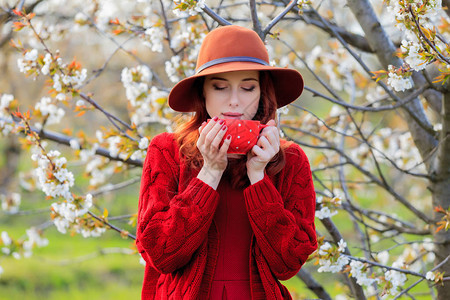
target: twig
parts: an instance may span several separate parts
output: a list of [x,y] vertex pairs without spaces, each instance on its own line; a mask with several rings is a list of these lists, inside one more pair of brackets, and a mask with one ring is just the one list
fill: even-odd
[[[313,9],[314,12],[317,16],[324,24],[326,26],[331,30],[335,36],[340,42],[344,48],[348,51],[367,73],[367,74],[371,75],[371,71],[358,55],[351,49],[346,42],[328,23],[317,11]],[[416,114],[411,111],[408,107],[404,106],[403,108],[418,125],[428,133],[432,136],[434,136],[434,131],[431,125],[427,122],[425,123],[416,116]],[[401,99],[393,92],[381,81],[376,82],[396,101],[401,101]]]
[[136,253],[137,252],[129,248],[110,247],[112,248],[104,248],[99,250],[99,251],[81,256],[74,258],[56,261],[50,261],[50,262],[62,265],[67,265],[71,264],[78,263],[100,256],[110,254],[119,254],[132,255]]
[[[395,297],[394,300],[399,298],[404,294],[406,293],[414,287],[421,282],[427,278],[425,277],[423,277],[416,282],[404,290]],[[446,263],[450,258],[450,254],[448,257],[441,262],[435,267],[430,271],[434,271],[436,270]]]
[[122,188],[124,188],[133,184],[140,181],[141,178],[140,177],[136,177],[120,183],[113,185],[112,184],[106,185],[97,190],[90,192],[91,195],[95,197],[96,196],[106,193],[118,190]]
[[350,259],[350,260],[359,261],[365,263],[382,268],[386,268],[385,269],[399,272],[423,278],[425,278],[425,275],[412,271],[404,269],[393,267],[388,266],[375,262],[361,258],[355,257],[345,254],[341,254],[341,255],[346,257]]
[[450,60],[449,60],[440,53],[429,39],[426,37],[421,28],[421,26],[419,23],[419,18],[415,16],[415,15],[412,9],[412,5],[409,5],[408,8],[409,12],[410,12],[415,23],[418,29],[420,35],[433,50],[434,50],[438,57],[448,65],[450,65]]
[[228,25],[232,25],[233,24],[221,17],[217,14],[210,8],[206,5],[202,8],[202,10],[220,25],[224,26]]
[[263,36],[265,37],[276,24],[297,4],[297,1],[295,0],[291,0],[290,2],[283,11],[274,18],[265,28],[262,32]]
[[372,180],[373,182],[382,187],[388,192],[396,199],[422,220],[428,224],[431,222],[427,216],[416,208],[408,201],[403,197],[393,190],[393,188],[388,185],[383,184],[382,182],[371,173],[355,162],[346,154],[342,151],[333,146],[326,140],[319,136],[303,130],[302,129],[290,127],[291,126],[282,125],[282,127],[287,128],[301,132],[310,135],[326,144],[326,146],[317,146],[304,143],[296,139],[289,137],[292,140],[298,144],[317,149],[326,149],[336,151],[339,155],[343,156],[346,160],[358,170]]
[[[73,138],[63,134],[59,133],[40,129],[40,130],[30,125],[30,130],[38,134],[41,139],[45,139],[53,141],[63,145],[70,146],[70,142]],[[140,160],[129,159],[125,160],[118,157],[114,157],[110,155],[110,152],[106,149],[100,147],[96,149],[95,154],[105,157],[109,158],[110,160],[121,161],[131,165],[142,167],[144,163]],[[0,120],[4,121],[7,123],[11,123],[11,122],[0,117]],[[13,119],[13,123],[19,123],[17,120]],[[81,147],[80,145],[80,149],[84,149]]]
[[94,100],[89,96],[81,92],[79,94],[81,98],[82,98],[87,101],[91,104],[97,109],[101,111],[111,122],[122,134],[131,140],[136,141],[138,141],[136,139],[130,136],[122,129],[117,125],[115,121],[119,122],[121,124],[125,127],[130,130],[133,130],[131,126],[117,117],[113,115],[105,110]]
[[128,237],[134,240],[136,240],[136,237],[127,231],[125,231],[121,229],[110,223],[103,218],[101,218],[96,215],[90,211],[88,211],[88,214],[92,216],[95,219],[103,223],[108,226],[112,229],[116,231],[121,234],[124,234],[124,231]]
[[361,139],[354,135],[345,134],[345,133],[338,131],[331,127],[323,120],[319,118],[319,117],[309,110],[302,107],[298,105],[291,103],[290,106],[292,106],[296,108],[307,112],[314,116],[320,123],[328,129],[334,132],[343,136],[352,138],[361,143],[365,144],[370,148],[374,150],[378,153],[385,159],[390,162],[392,166],[403,173],[413,176],[418,177],[429,179],[429,174],[414,173],[410,171],[416,167],[421,164],[417,164],[415,167],[411,167],[409,170],[405,170],[401,168],[391,159],[382,151],[376,148],[371,144],[367,141]]
[[249,0],[249,5],[251,16],[253,27],[253,29],[259,36],[263,41],[265,40],[265,36],[261,26],[261,24],[258,18],[256,5],[256,1],[254,0]]

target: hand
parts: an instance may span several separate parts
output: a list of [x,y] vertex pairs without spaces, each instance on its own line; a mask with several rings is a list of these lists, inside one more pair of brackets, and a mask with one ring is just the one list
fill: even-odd
[[247,156],[247,173],[250,180],[251,184],[253,184],[260,180],[264,178],[264,171],[267,165],[275,155],[279,152],[280,148],[280,140],[278,128],[276,126],[276,122],[273,120],[271,120],[267,123],[268,127],[264,128],[260,135],[256,145],[252,149]]
[[227,131],[227,128],[223,121],[216,117],[206,124],[203,124],[199,129],[200,135],[197,142],[197,146],[203,158],[203,166],[197,177],[215,189],[216,189],[223,173],[228,165],[227,152],[231,141],[231,137],[229,134],[224,140],[224,141],[221,147],[220,144],[224,137]]

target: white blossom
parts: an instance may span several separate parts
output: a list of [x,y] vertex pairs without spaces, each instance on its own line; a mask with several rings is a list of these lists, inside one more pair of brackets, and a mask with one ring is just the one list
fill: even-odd
[[328,207],[324,206],[318,211],[316,211],[315,216],[320,219],[330,218],[338,213],[335,209],[335,211],[330,211],[330,209]]
[[95,228],[91,230],[91,229],[82,228],[77,231],[85,238],[92,237],[97,237],[101,236],[105,231],[106,233],[106,228],[102,227],[95,227]]
[[21,203],[21,195],[17,193],[13,193],[8,197],[2,194],[0,196],[2,204],[2,210],[9,213],[14,213],[18,212],[20,203]]
[[46,155],[51,158],[55,166],[55,170],[53,170],[53,174],[56,178],[56,180],[48,177],[48,169],[50,162],[46,156],[39,154],[33,154],[31,159],[38,162],[38,167],[35,171],[39,181],[40,187],[47,196],[56,197],[60,196],[70,201],[73,199],[70,189],[74,184],[74,178],[73,174],[63,167],[67,161],[64,157],[57,157],[61,154],[59,152],[53,150]]
[[60,233],[64,234],[66,233],[68,228],[69,228],[69,221],[66,219],[61,217],[57,217],[53,219],[53,222],[57,229]]
[[161,53],[163,50],[163,46],[162,42],[164,38],[164,32],[162,28],[160,27],[154,26],[150,28],[148,28],[145,32],[145,41],[142,43],[151,49],[151,51]]
[[[202,11],[202,7],[203,9],[205,6],[205,0],[198,0],[195,4],[194,6],[189,7],[189,9],[187,11],[189,15],[193,16]],[[184,12],[179,10],[180,9],[174,9],[173,12],[177,17],[182,17],[186,14]],[[183,2],[183,0],[175,2],[178,4]]]
[[53,79],[53,87],[57,92],[61,92],[62,90],[62,86],[60,81],[60,77],[59,74],[54,74]]
[[325,243],[319,248],[319,252],[318,253],[323,256],[328,254],[328,249],[329,251],[332,247],[330,243],[327,242]]
[[435,274],[431,271],[430,271],[426,273],[426,279],[432,281],[436,280],[435,279]]
[[109,145],[108,149],[112,157],[118,157],[119,153],[119,150],[118,145],[121,141],[121,137],[119,136],[113,136],[106,139]]
[[345,266],[349,263],[349,259],[345,256],[339,256],[335,262],[330,261],[332,260],[326,259],[319,259],[319,263],[320,267],[319,266],[318,272],[327,272],[336,273],[340,272],[343,268]]
[[2,231],[1,236],[2,241],[5,246],[7,246],[11,245],[12,241],[7,232],[6,231]]
[[78,140],[74,139],[71,139],[70,142],[70,147],[75,150],[79,150],[80,149],[80,145]]
[[49,74],[50,70],[50,66],[52,62],[52,57],[50,53],[46,53],[46,54],[44,58],[44,65],[41,69],[42,74],[47,75]]
[[343,251],[344,253],[347,246],[347,244],[342,238],[338,243],[338,251],[343,253]]
[[25,60],[32,61],[36,61],[36,60],[38,57],[38,50],[36,49],[32,49],[32,50],[25,53],[24,58]]
[[77,99],[76,106],[85,106],[86,105],[84,100],[80,99],[78,101]]
[[62,101],[66,100],[66,95],[63,93],[58,93],[56,97],[55,98],[60,101]]
[[149,141],[147,137],[144,137],[140,139],[139,144],[139,149],[145,150],[147,149],[149,145]]
[[386,265],[388,263],[389,257],[390,256],[388,251],[382,251],[378,253],[376,257],[377,257],[377,258],[380,262],[381,264]]
[[41,102],[36,103],[35,108],[35,109],[40,111],[43,117],[44,116],[48,116],[47,121],[48,125],[60,123],[65,114],[65,112],[62,108],[58,108],[56,105],[52,104],[52,102],[51,98],[47,97],[42,97],[40,101]]
[[47,246],[49,242],[48,239],[42,237],[37,230],[33,227],[31,228],[26,230],[26,233],[31,244],[36,244],[36,246],[41,247]]
[[177,70],[180,66],[180,57],[177,55],[175,55],[171,57],[170,61],[166,61],[165,64],[165,69],[167,74],[169,78],[172,82],[176,82],[180,81],[180,79],[178,75]]
[[424,60],[420,54],[420,52],[422,49],[420,43],[417,43],[410,41],[403,40],[402,43],[401,47],[402,51],[407,53],[405,60],[411,68],[415,70],[415,71],[419,71],[425,69],[426,65],[427,65],[425,60]]
[[392,71],[394,70],[391,65],[390,67],[389,65],[389,70],[388,79],[387,83],[394,88],[395,91],[403,91],[412,88],[412,79],[409,77],[405,77],[398,75]]
[[362,286],[369,286],[375,282],[378,280],[372,278],[368,278],[366,273],[363,271],[364,265],[362,262],[354,260],[353,259],[350,263],[352,277],[356,279],[357,283],[358,284]]
[[104,139],[103,138],[103,134],[100,130],[96,130],[96,133],[95,133],[97,140],[101,143],[102,143]]
[[0,110],[3,110],[9,107],[10,103],[14,100],[14,96],[10,94],[3,94],[0,100]]

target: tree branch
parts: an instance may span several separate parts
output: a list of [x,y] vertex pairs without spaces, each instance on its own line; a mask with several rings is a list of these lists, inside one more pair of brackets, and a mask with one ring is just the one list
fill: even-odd
[[265,35],[262,29],[260,22],[258,18],[256,5],[256,1],[254,0],[249,0],[249,5],[251,16],[253,26],[253,30],[258,34],[262,41],[266,40],[265,39]]
[[[70,146],[70,142],[73,138],[69,136],[59,133],[45,130],[40,130],[30,125],[30,129],[34,132],[38,134],[41,139],[45,139],[53,141],[63,145]],[[111,160],[124,162],[130,165],[141,167],[143,166],[143,162],[140,160],[134,160],[132,159],[124,160],[118,157],[111,156],[109,151],[100,147],[96,149],[95,154],[108,158]],[[20,123],[15,120],[13,121],[17,124]],[[9,122],[1,118],[0,120],[4,121]],[[80,149],[84,149],[81,147],[80,145]]]
[[223,18],[217,14],[210,8],[205,4],[205,6],[201,9],[214,20],[220,25],[224,26],[228,25],[232,25],[233,24]]
[[323,300],[332,300],[331,296],[327,293],[323,286],[313,278],[311,274],[303,268],[301,268],[297,275],[313,293]]
[[275,17],[264,29],[262,32],[263,38],[264,41],[265,37],[276,24],[297,4],[297,0],[291,0],[291,1],[282,12]]

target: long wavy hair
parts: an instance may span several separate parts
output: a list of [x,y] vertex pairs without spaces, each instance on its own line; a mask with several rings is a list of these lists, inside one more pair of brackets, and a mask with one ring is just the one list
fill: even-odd
[[[200,77],[196,79],[193,87],[197,92],[194,98],[188,100],[194,102],[194,113],[190,120],[186,121],[180,119],[175,130],[175,135],[180,148],[180,156],[189,167],[200,170],[203,165],[203,158],[196,145],[199,135],[198,129],[204,121],[211,117],[207,113],[203,91],[204,77]],[[265,124],[272,119],[277,120],[277,104],[274,87],[270,73],[266,70],[259,73],[260,88],[261,94],[258,109],[253,119]],[[246,165],[247,157],[246,155],[235,158],[229,158],[227,167],[223,176],[229,179],[233,188],[243,188],[249,186],[250,182],[247,175]],[[274,175],[280,172],[285,166],[285,156],[284,151],[289,145],[289,143],[282,143],[279,151],[269,163],[266,167],[266,173],[269,175]]]

